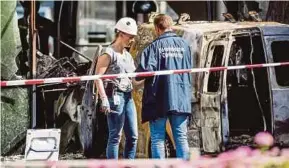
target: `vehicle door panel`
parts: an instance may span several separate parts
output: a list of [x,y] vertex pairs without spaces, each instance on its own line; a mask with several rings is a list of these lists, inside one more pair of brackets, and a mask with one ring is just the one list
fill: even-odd
[[[222,143],[221,117],[220,109],[221,105],[221,101],[223,70],[218,72],[206,72],[203,79],[203,86],[201,94],[200,104],[201,108],[201,130],[203,150],[206,152],[219,152],[221,143]],[[207,55],[207,59],[205,67],[211,67],[222,66],[224,61],[224,56],[227,52],[228,41],[214,41],[209,45],[209,49]]]
[[209,152],[214,152],[219,151],[219,145],[221,141],[220,130],[220,93],[215,94],[211,94],[211,95],[206,93],[201,95],[201,127],[202,139],[203,147],[204,151]]
[[[275,140],[277,144],[289,146],[289,79],[288,74],[284,73],[284,70],[288,72],[288,66],[284,67],[273,67],[269,69],[272,100],[272,119],[273,133]],[[284,51],[288,50],[289,44],[289,35],[285,35],[281,36],[264,36],[264,42],[266,47],[267,59],[269,63],[278,62],[285,62],[289,61],[289,57],[288,53],[284,52]],[[276,44],[281,46],[283,48],[275,48]],[[287,68],[280,71],[278,71],[282,68]]]

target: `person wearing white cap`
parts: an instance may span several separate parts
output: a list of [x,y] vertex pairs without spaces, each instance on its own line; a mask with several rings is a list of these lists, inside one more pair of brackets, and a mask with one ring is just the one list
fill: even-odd
[[[138,137],[137,118],[136,109],[131,92],[133,88],[132,79],[127,77],[107,80],[97,80],[95,81],[101,100],[101,111],[107,113],[107,118],[109,133],[106,154],[107,158],[112,159],[117,159],[118,157],[119,145],[123,128],[124,130],[126,142],[123,157],[126,158],[131,159],[135,158]],[[131,43],[137,33],[137,25],[135,20],[128,17],[122,18],[116,23],[115,28],[117,32],[115,39],[102,53],[99,57],[96,67],[96,74],[100,75],[105,74],[117,74],[134,72],[136,68],[135,67],[133,58],[126,49]]]

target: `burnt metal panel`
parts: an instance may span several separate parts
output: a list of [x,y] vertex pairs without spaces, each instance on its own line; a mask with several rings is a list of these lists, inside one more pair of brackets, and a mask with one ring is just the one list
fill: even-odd
[[[204,152],[219,152],[222,145],[222,131],[221,124],[223,120],[221,120],[221,84],[222,86],[221,78],[223,78],[223,73],[221,73],[219,77],[220,83],[219,89],[217,91],[213,90],[208,90],[209,81],[210,73],[205,73],[202,85],[203,85],[202,92],[200,97],[201,123],[201,133],[202,145]],[[222,66],[224,63],[224,59],[227,54],[228,41],[228,32],[224,33],[219,33],[215,36],[211,38],[216,39],[220,39],[225,38],[225,40],[216,40],[218,41],[213,40],[209,45],[209,49],[204,52],[204,55],[207,55],[207,58],[205,67],[216,66],[212,64],[213,57],[217,57],[214,53],[215,46],[219,45],[224,46],[224,49],[222,57]]]
[[201,144],[201,136],[200,138],[201,132],[201,113],[200,106],[199,102],[194,102],[196,103],[192,103],[192,114],[189,121],[188,134],[187,132],[188,137],[189,147],[192,148],[200,148]]
[[205,152],[219,152],[220,150],[221,139],[220,124],[220,97],[221,99],[220,93],[215,94],[211,94],[207,93],[201,95],[201,130],[202,138],[203,148]]
[[[84,154],[88,158],[95,157],[99,157],[105,150],[105,145],[107,141],[107,124],[106,115],[99,111],[97,91],[94,84],[94,80],[90,81],[87,81],[80,108],[80,115],[81,119],[80,124],[80,138]],[[95,57],[91,65],[88,75],[93,75],[95,71],[96,66],[98,57],[101,53],[103,47],[99,45],[96,52]]]
[[271,36],[275,35],[273,36],[289,35],[289,26],[287,25],[284,25],[280,26],[268,26],[260,27],[260,28],[262,31],[264,36]]
[[[275,142],[281,145],[282,146],[289,146],[289,103],[288,105],[289,99],[289,87],[279,86],[277,82],[275,70],[274,68],[270,68],[269,71],[270,76],[270,81],[272,92],[272,115],[273,121],[272,119],[273,132],[275,140]],[[277,36],[275,32],[275,36],[264,36],[264,44],[266,49],[267,59],[269,63],[270,63],[274,62],[273,55],[271,48],[271,46],[272,42],[277,41],[287,41],[289,40],[289,36],[287,35],[281,36]]]
[[278,144],[289,146],[289,89],[273,89],[273,107],[274,123],[274,127],[275,127],[274,131],[274,135],[276,143],[280,143]]

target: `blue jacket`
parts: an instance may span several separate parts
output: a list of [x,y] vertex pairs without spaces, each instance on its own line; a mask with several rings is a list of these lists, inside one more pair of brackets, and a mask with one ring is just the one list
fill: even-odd
[[[170,113],[174,113],[179,114],[181,113],[190,114],[191,112],[192,86],[192,79],[191,74],[187,73],[182,74],[164,75],[145,78],[145,83],[142,102],[142,122],[154,120],[166,116]],[[192,59],[190,48],[186,41],[172,32],[166,32],[160,36],[144,49],[140,56],[140,62],[138,67],[136,71],[139,72],[157,71],[164,70],[191,69],[193,64]],[[144,78],[138,78],[135,80],[140,80]]]

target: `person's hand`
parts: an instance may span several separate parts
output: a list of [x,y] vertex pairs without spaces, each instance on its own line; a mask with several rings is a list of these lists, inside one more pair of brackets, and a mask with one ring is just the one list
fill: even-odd
[[142,91],[144,87],[144,81],[146,80],[141,80],[139,81],[135,80],[135,78],[132,79],[132,83],[133,85],[135,90],[140,91],[141,90]]
[[101,112],[107,113],[110,112],[110,105],[107,97],[103,97],[102,99],[101,97],[101,110],[100,108]]

